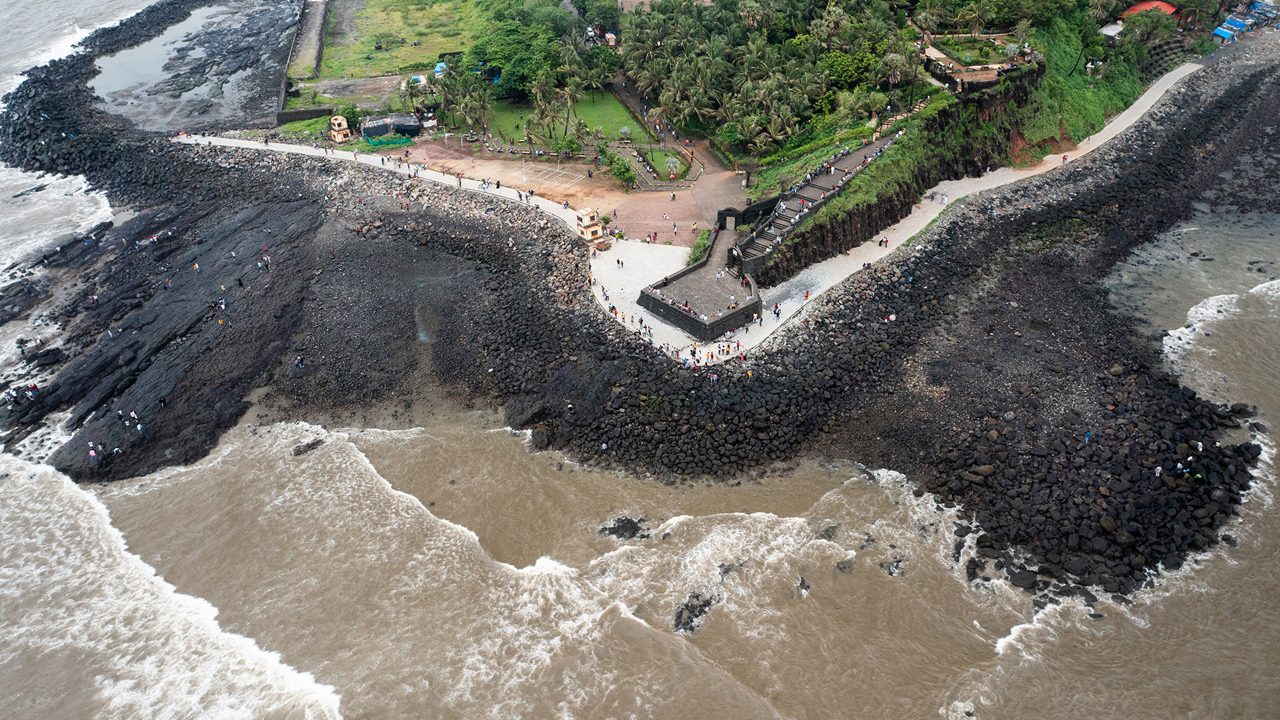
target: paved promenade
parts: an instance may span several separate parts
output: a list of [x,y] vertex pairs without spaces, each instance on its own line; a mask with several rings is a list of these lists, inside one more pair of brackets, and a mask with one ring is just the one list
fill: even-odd
[[[689,358],[692,345],[706,346],[639,307],[636,300],[644,287],[684,267],[689,248],[621,240],[608,252],[597,253],[592,259],[593,295],[605,310],[612,304],[619,311],[616,320],[677,358]],[[916,205],[909,216],[876,236],[890,240],[887,248],[870,241],[839,256],[811,266],[787,282],[763,292],[766,315],[762,324],[727,340],[738,350],[750,351],[778,329],[803,317],[812,300],[864,267],[888,255],[919,232],[946,209],[943,204],[926,200]],[[174,141],[291,153],[356,162],[458,188],[458,178],[414,165],[382,161],[383,156],[289,144],[218,137],[179,136]],[[1135,102],[1094,135],[1082,141],[1075,150],[1066,153],[1068,162],[1080,158],[1116,137],[1144,115],[1169,89],[1202,66],[1189,62],[1164,75]],[[1029,168],[1001,168],[978,177],[940,183],[927,193],[954,200],[1052,170],[1064,164],[1059,154]],[[535,196],[532,204],[573,229],[576,220],[574,210]],[[463,178],[461,188],[519,202],[515,188],[482,190],[478,180]],[[781,305],[781,316],[775,319],[769,311],[775,303]]]
[[[355,162],[410,177],[415,177],[492,196],[500,197],[519,203],[518,189],[509,187],[483,189],[479,180],[447,175],[417,164],[398,162],[393,156],[341,150],[329,150],[310,146],[273,142],[265,145],[262,141],[223,137],[185,135],[176,137],[174,141],[188,144],[209,145],[288,153]],[[576,224],[576,214],[573,208],[565,209],[559,204],[535,195],[528,203],[559,220],[572,230]]]

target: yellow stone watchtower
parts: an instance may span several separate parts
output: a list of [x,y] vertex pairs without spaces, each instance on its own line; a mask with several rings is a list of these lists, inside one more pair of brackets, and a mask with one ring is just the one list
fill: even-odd
[[348,121],[344,116],[338,115],[332,115],[329,120],[329,134],[332,141],[339,144],[347,142],[351,139],[352,133],[348,125]]

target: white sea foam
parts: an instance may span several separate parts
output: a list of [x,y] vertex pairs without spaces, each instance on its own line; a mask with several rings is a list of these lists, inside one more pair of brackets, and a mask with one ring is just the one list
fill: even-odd
[[[29,263],[75,233],[85,232],[113,217],[111,206],[104,194],[92,192],[85,177],[35,174],[0,164],[0,216],[5,221],[0,224],[0,269],[6,269],[17,263]],[[44,185],[42,190],[21,194]]]
[[179,593],[125,546],[124,538],[111,524],[106,510],[95,498],[52,469],[4,455],[0,459],[0,631],[0,673],[26,672],[21,659],[46,654],[59,659],[48,671],[89,680],[96,692],[77,699],[103,717],[174,717],[247,718],[289,714],[310,719],[339,718],[339,698],[332,688],[286,666],[277,654],[263,651],[251,639],[219,629],[216,609],[207,602]]
[[1185,359],[1186,355],[1198,342],[1212,323],[1240,312],[1240,296],[1235,294],[1225,294],[1207,298],[1188,310],[1186,325],[1170,330],[1164,337],[1162,343],[1166,359],[1176,367]]

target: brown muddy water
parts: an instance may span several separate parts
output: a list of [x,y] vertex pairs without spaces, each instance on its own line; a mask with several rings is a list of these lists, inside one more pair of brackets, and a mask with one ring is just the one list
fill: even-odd
[[[1240,543],[1206,554],[1124,605],[1103,599],[1096,617],[1075,603],[1036,612],[1026,597],[1002,583],[969,585],[953,553],[955,513],[913,496],[904,477],[890,471],[805,461],[751,485],[675,486],[583,469],[560,455],[528,452],[523,438],[482,413],[456,411],[409,430],[329,430],[302,423],[239,427],[202,463],[112,485],[80,489],[49,469],[5,456],[0,519],[0,689],[15,717],[546,718],[788,717],[792,718],[1271,717],[1280,695],[1280,552],[1268,445],[1266,477],[1229,531]],[[1276,217],[1215,217],[1207,213],[1141,252],[1110,278],[1115,300],[1142,313],[1154,329],[1179,328],[1164,340],[1170,363],[1211,396],[1257,403],[1267,424],[1280,413],[1280,285],[1254,260],[1274,259]],[[716,600],[692,634],[673,630],[676,610],[694,592]],[[598,533],[599,526],[620,515],[643,517],[650,536],[621,541]],[[296,457],[292,449],[316,438],[324,444]]]
[[[1270,435],[1252,432],[1267,448],[1257,488],[1227,532],[1239,540],[1194,560],[1125,604],[1103,598],[1095,616],[1074,601],[1040,611],[1006,583],[966,582],[963,568],[972,548],[955,549],[955,512],[911,496],[909,480],[889,470],[806,460],[751,484],[676,486],[584,469],[556,453],[534,453],[490,414],[453,410],[429,414],[426,426],[400,430],[322,428],[302,423],[241,425],[202,462],[107,486],[79,487],[46,466],[0,454],[0,718],[684,718],[946,718],[1274,717],[1280,694],[1280,549]],[[1254,402],[1267,426],[1280,419],[1280,217],[1205,209],[1138,253],[1107,280],[1115,303],[1142,316],[1173,367],[1189,385],[1217,400]],[[677,609],[694,593],[715,601],[692,633],[674,630]],[[644,518],[648,536],[620,541],[597,530],[623,515]],[[431,318],[419,313],[418,338],[431,342]],[[319,448],[295,456],[294,449],[318,438]]]

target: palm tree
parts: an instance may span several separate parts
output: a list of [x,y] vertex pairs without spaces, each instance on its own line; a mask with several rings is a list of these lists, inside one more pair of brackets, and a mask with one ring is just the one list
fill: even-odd
[[568,137],[570,126],[570,120],[574,113],[574,106],[581,97],[581,85],[576,78],[570,77],[563,86],[555,91],[557,101],[563,109],[564,117],[564,137]]
[[416,82],[411,77],[406,79],[401,83],[399,95],[405,110],[409,112],[415,112],[418,100],[427,93],[427,88],[424,83]]
[[886,82],[892,88],[900,83],[909,70],[910,63],[903,54],[894,52],[885,55],[881,61],[878,73],[881,79]]
[[956,14],[956,21],[968,27],[972,36],[976,38],[979,34],[988,16],[987,8],[981,3],[976,1],[968,4],[961,8]]
[[1215,12],[1220,8],[1218,0],[1183,0],[1180,6],[1184,23],[1191,23],[1193,20],[1197,22],[1206,17],[1211,21]]
[[483,87],[471,95],[471,114],[482,129],[487,129],[487,124],[492,112],[492,97],[486,88]]
[[1115,8],[1116,4],[1116,0],[1089,0],[1089,13],[1092,20],[1096,23],[1101,23],[1108,19]]
[[765,30],[771,24],[773,13],[771,7],[759,0],[743,0],[739,5],[739,9],[743,22],[749,30]]
[[936,32],[942,20],[941,14],[937,11],[932,9],[925,9],[917,12],[913,19],[916,24],[926,35],[931,36]]
[[878,119],[879,113],[888,103],[888,96],[881,92],[876,91],[868,93],[862,93],[857,96],[855,108],[858,113],[869,116],[872,125],[878,125]]
[[831,4],[822,15],[811,23],[809,33],[823,49],[829,49],[833,42],[848,25],[850,21],[848,14],[839,5]]
[[674,156],[668,155],[665,162],[670,177],[674,177],[681,164],[679,160]]
[[1013,28],[1012,33],[1019,46],[1026,44],[1032,32],[1032,25],[1029,19],[1023,18],[1018,21]]

